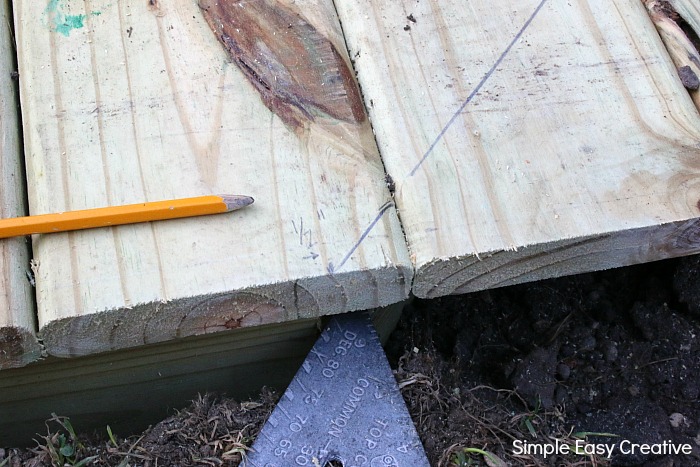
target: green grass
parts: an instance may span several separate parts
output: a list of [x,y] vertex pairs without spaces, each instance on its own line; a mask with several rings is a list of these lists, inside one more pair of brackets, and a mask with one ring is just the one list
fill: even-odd
[[[91,456],[85,457],[81,456],[81,452],[84,451],[84,447],[80,442],[78,437],[68,417],[59,417],[54,413],[51,418],[46,422],[48,434],[42,437],[45,442],[37,447],[37,451],[42,451],[47,454],[51,462],[52,466],[59,467],[69,466],[78,467],[84,467],[97,458],[97,456]],[[49,425],[52,421],[61,427],[53,433]]]

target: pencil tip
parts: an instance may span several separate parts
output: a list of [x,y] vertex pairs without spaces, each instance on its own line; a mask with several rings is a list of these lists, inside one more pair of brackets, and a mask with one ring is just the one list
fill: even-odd
[[220,195],[227,207],[227,211],[232,211],[240,209],[249,205],[253,203],[254,199],[250,196],[238,195]]

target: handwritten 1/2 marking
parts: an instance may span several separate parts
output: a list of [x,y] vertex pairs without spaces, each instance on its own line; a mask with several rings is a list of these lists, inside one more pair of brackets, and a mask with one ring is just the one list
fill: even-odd
[[[519,40],[543,7],[547,0],[541,0],[535,9],[511,41],[468,96],[463,102],[447,123],[441,130],[418,162],[408,174],[406,178],[414,176],[418,170],[431,154],[437,145],[444,136],[448,130],[493,74],[516,43]],[[377,216],[365,230],[357,241],[348,252],[338,266],[333,267],[333,263],[329,263],[328,271],[332,274],[338,271],[347,261],[377,224],[379,220],[393,203],[381,207]]]
[[319,116],[326,116],[349,123],[360,123],[366,118],[359,90],[350,68],[332,42],[295,11],[274,0],[238,1],[200,0],[199,5],[207,22],[234,62],[256,89],[265,105],[293,129],[300,129]]
[[305,229],[304,224],[303,218],[299,218],[299,227],[292,218],[291,222],[295,232],[299,237],[299,245],[308,249],[309,254],[301,259],[310,259],[314,260],[320,256],[320,255],[313,250],[313,247],[318,243],[313,241],[313,233],[311,229]]

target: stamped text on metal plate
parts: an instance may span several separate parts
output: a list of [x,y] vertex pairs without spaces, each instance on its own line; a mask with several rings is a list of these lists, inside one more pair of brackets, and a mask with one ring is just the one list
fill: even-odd
[[323,466],[340,463],[345,467],[407,466],[416,467],[429,466],[426,456],[370,319],[368,313],[354,313],[334,317],[317,341],[260,433],[244,464],[253,467],[298,466]]

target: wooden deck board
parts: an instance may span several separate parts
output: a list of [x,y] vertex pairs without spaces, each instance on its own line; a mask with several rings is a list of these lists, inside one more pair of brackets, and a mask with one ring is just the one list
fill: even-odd
[[[197,2],[125,2],[53,0],[45,3],[15,1],[30,210],[39,213],[213,193],[239,193],[255,196],[256,205],[228,216],[174,221],[33,238],[40,330],[52,358],[20,369],[5,370],[0,385],[0,436],[28,437],[53,410],[98,427],[121,410],[125,423],[148,423],[155,403],[181,403],[203,389],[246,391],[291,375],[312,339],[315,316],[396,303],[410,294],[433,297],[700,252],[700,119],[640,2],[589,0],[458,1],[339,0],[335,2],[384,161],[379,159],[368,121],[350,121],[347,111],[326,108],[317,99],[261,98],[259,86],[234,65],[205,21]],[[24,239],[3,241],[0,328],[0,369],[23,365],[40,356],[26,271],[30,260]],[[21,173],[11,80],[0,80],[0,148],[5,159],[0,167],[2,216],[22,215]],[[330,0],[283,1],[278,4],[304,19],[345,57],[343,38]],[[270,378],[229,385],[224,380],[263,367]],[[0,71],[12,70],[9,35],[0,36]],[[393,182],[401,226],[384,181],[384,165]],[[7,346],[9,331],[21,331],[21,346]],[[120,401],[145,393],[151,394],[124,410]]]
[[[34,237],[39,325],[48,352],[57,356],[84,355],[231,329],[380,306],[403,300],[411,290],[420,297],[433,297],[698,252],[700,119],[642,5],[625,2],[530,0],[518,3],[477,1],[465,8],[458,2],[305,1],[262,1],[249,4],[248,23],[276,8],[275,18],[299,20],[315,48],[331,44],[346,63],[345,44],[349,47],[384,161],[379,158],[368,121],[357,116],[355,105],[335,108],[314,85],[276,88],[269,80],[288,54],[260,50],[268,68],[233,64],[244,52],[226,53],[197,2],[125,4],[97,1],[79,4],[58,0],[46,4],[15,2],[30,211],[38,213],[213,193],[237,193],[255,196],[255,206],[230,215]],[[393,180],[401,226],[384,181],[384,167]],[[345,41],[335,14],[336,7],[344,28]]]
[[421,297],[432,297],[700,252],[700,176],[700,117],[679,78],[641,2],[584,0],[471,1],[384,2],[380,0],[337,1],[338,12],[368,108],[384,163],[396,186],[395,198],[415,269],[413,293]]
[[[27,275],[29,271],[29,244],[25,238],[0,240],[0,335],[0,370],[24,365],[40,357],[41,351],[35,332],[36,322],[33,295]],[[8,1],[0,0],[0,183],[0,217],[18,217],[26,214],[24,185],[20,144],[20,133],[17,104],[17,87],[11,76],[11,72],[15,70],[14,57],[14,46],[10,28],[12,23]]]
[[[227,215],[34,237],[33,244],[37,265],[36,286],[40,332],[49,353],[58,356],[83,355],[230,329],[388,305],[408,297],[412,270],[396,212],[390,202],[383,169],[367,118],[348,121],[314,113],[315,120],[295,129],[268,109],[257,90],[231,60],[207,24],[197,2],[70,2],[59,0],[48,2],[15,2],[30,209],[33,214],[215,193],[247,194],[256,198],[253,207]],[[331,42],[346,58],[340,28],[330,1],[280,2],[289,13],[304,18],[315,38]],[[362,236],[369,224],[374,226],[370,235]]]
[[284,324],[276,324],[204,336],[197,336],[149,346],[69,359],[51,358],[22,368],[4,371],[0,383],[0,441],[3,446],[31,446],[34,437],[45,433],[45,421],[54,413],[69,417],[76,429],[87,432],[94,430],[103,433],[107,425],[121,435],[133,434],[159,421],[201,394],[225,392],[229,396],[242,400],[258,392],[262,386],[283,389],[289,382],[315,340],[317,332],[316,321],[306,319]]
[[[46,420],[54,413],[70,417],[74,427],[82,432],[98,431],[103,433],[107,425],[122,436],[135,434],[186,404],[200,393],[222,393],[242,401],[257,394],[263,386],[283,390],[293,377],[323,328],[323,319],[315,318],[228,331],[95,355],[66,359],[51,357],[23,368],[3,371],[0,381],[0,446],[32,446],[37,433],[44,434]],[[374,325],[382,342],[386,342],[405,304],[405,302],[372,311]]]

